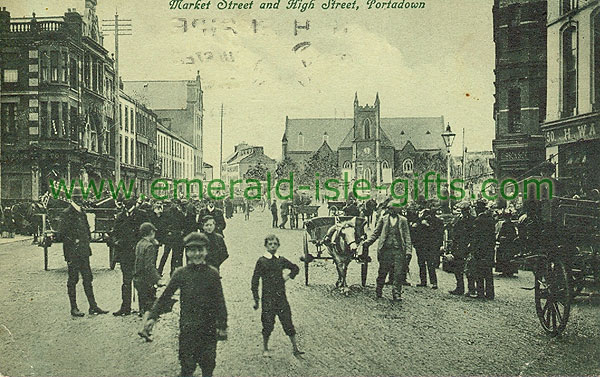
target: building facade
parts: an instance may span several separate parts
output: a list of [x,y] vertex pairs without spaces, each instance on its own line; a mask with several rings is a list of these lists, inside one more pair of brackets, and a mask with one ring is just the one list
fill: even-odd
[[[157,151],[157,164],[160,168],[160,178],[172,182],[176,180],[188,180],[190,181],[194,179],[194,156],[196,151],[194,146],[171,130],[159,123],[158,122],[156,139]],[[197,196],[199,192],[199,184],[194,184],[189,186],[191,195]]]
[[495,134],[493,149],[495,156],[493,163],[496,178],[503,179],[508,177],[519,178],[523,175],[531,175],[529,171],[544,161],[544,140],[540,126],[544,119],[546,110],[546,1],[534,0],[495,0],[493,9],[494,37],[496,55],[495,68],[495,102],[494,106]]
[[137,195],[142,193],[146,195],[150,194],[150,188],[153,179],[158,177],[161,173],[155,163],[156,153],[157,121],[157,117],[154,113],[139,102],[130,97],[121,91],[119,98],[120,115],[119,124],[119,136],[121,172],[121,178],[127,185],[130,180],[134,180],[134,191]]
[[193,164],[194,164],[193,174],[187,178],[192,179],[205,179],[203,172],[203,151],[202,147],[203,139],[203,94],[199,72],[194,80],[168,81],[124,81],[124,91],[133,98],[143,103],[157,115],[160,123],[180,136],[194,146]]
[[262,146],[253,146],[246,143],[240,143],[234,147],[234,153],[227,157],[223,163],[221,171],[221,179],[227,184],[233,180],[244,180],[249,169],[257,165],[261,165],[273,175],[277,166],[277,161],[266,155]]
[[542,127],[545,136],[546,148],[546,157],[551,161],[554,175],[560,182],[561,194],[587,196],[593,189],[600,189],[600,177],[597,170],[600,162],[600,0],[565,0],[548,2],[547,23],[548,74],[547,87],[548,92],[546,120]]
[[4,7],[0,12],[0,68],[2,79],[0,96],[1,108],[1,194],[3,200],[23,200],[36,199],[49,189],[49,179],[57,180],[113,178],[115,165],[114,80],[113,62],[107,50],[103,47],[95,11],[96,0],[86,0],[84,15],[70,9],[62,17],[40,18],[35,17],[14,19]]
[[321,156],[333,153],[337,156],[337,162],[342,174],[347,173],[351,179],[363,178],[373,183],[390,183],[394,177],[404,174],[411,174],[421,168],[416,165],[422,155],[437,154],[445,150],[441,135],[444,130],[444,117],[382,118],[380,112],[380,102],[378,94],[373,105],[360,106],[357,93],[354,102],[354,117],[350,119],[329,119],[323,118],[301,119],[291,119],[287,117],[282,143],[282,157],[290,159],[300,165],[316,153]]

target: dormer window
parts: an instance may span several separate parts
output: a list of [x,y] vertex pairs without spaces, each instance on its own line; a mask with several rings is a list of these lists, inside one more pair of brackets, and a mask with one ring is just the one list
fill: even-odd
[[430,135],[432,133],[429,131],[430,130],[426,131],[426,135]]
[[328,144],[328,136],[327,132],[324,132],[323,137],[323,142],[327,142]]

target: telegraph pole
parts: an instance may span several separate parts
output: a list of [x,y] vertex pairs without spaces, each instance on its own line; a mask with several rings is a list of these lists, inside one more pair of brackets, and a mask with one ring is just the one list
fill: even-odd
[[220,172],[219,179],[223,180],[222,179],[223,157],[223,119],[224,107],[223,102],[221,106],[220,119],[220,165],[219,174]]
[[114,117],[115,139],[115,184],[119,183],[121,176],[120,162],[121,154],[120,136],[121,118],[119,102],[120,100],[120,87],[119,64],[119,35],[132,35],[132,29],[131,19],[123,19],[119,20],[118,12],[115,12],[114,20],[103,20],[104,23],[102,32],[113,32],[115,37],[115,68],[114,93],[115,97],[114,102]]

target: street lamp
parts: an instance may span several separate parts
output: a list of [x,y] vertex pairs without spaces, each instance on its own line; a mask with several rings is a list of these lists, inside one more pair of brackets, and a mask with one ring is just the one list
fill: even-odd
[[447,152],[447,182],[448,204],[449,210],[451,213],[450,185],[450,160],[451,156],[450,153],[450,149],[453,143],[456,134],[452,132],[449,122],[445,131],[441,135],[445,144]]

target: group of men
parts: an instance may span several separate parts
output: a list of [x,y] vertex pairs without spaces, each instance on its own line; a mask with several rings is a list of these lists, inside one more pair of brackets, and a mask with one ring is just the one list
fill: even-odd
[[[197,202],[178,200],[152,203],[148,200],[130,199],[115,202],[119,209],[109,243],[114,248],[116,260],[120,263],[122,274],[121,295],[122,299],[121,308],[112,314],[116,316],[124,316],[133,313],[131,308],[134,280],[137,285],[153,288],[144,290],[140,296],[140,314],[147,310],[152,296],[150,291],[155,290],[169,256],[171,254],[170,274],[183,265],[184,237],[190,233],[203,232],[214,246],[215,252],[209,257],[217,268],[229,255],[222,235],[226,225],[222,210],[216,207],[216,201]],[[62,214],[59,232],[63,241],[64,256],[68,266],[68,280],[67,285],[72,315],[78,317],[85,315],[78,308],[76,298],[76,285],[81,275],[91,314],[104,314],[108,312],[100,308],[95,301],[92,284],[93,276],[89,265],[91,234],[87,217],[81,207],[83,203],[81,191],[76,189],[72,192],[71,203]],[[150,264],[156,268],[156,274],[150,272],[141,278],[144,267]],[[159,244],[164,244],[164,251],[157,268],[156,266],[158,249]],[[137,250],[136,246],[145,238],[147,243]],[[142,302],[142,296],[147,297],[146,303]],[[157,252],[147,252],[153,248]],[[144,280],[150,282],[145,285]]]

